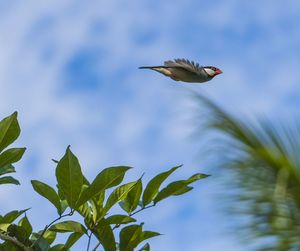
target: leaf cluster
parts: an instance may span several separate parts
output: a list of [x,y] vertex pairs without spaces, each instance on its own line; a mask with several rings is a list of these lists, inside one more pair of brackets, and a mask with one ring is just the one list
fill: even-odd
[[[129,251],[137,249],[144,251],[150,250],[150,244],[144,242],[148,239],[161,235],[156,232],[144,230],[144,223],[138,223],[133,216],[138,213],[153,206],[170,197],[181,195],[192,190],[191,184],[208,176],[204,174],[196,174],[187,179],[172,182],[162,187],[163,182],[176,170],[182,166],[177,166],[155,176],[143,187],[142,177],[137,180],[127,183],[123,182],[126,172],[132,168],[128,166],[115,166],[106,168],[100,171],[93,181],[89,182],[83,173],[78,159],[67,146],[65,154],[59,161],[55,161],[56,165],[55,173],[57,184],[55,188],[39,180],[32,180],[31,183],[34,190],[41,196],[48,200],[56,210],[58,217],[39,231],[34,231],[25,211],[29,210],[12,211],[0,217],[0,239],[4,240],[0,245],[0,250],[68,251],[82,237],[87,237],[87,250],[90,249],[91,238],[96,238],[98,243],[93,250],[101,249],[107,251]],[[14,141],[20,133],[16,112],[0,122],[0,150],[2,150]],[[13,170],[11,164],[19,160],[23,155],[25,148],[12,148],[0,153],[0,174],[7,174],[8,166]],[[57,235],[69,233],[65,243],[58,244],[55,242]],[[113,214],[111,209],[116,206],[123,210],[123,214]],[[74,214],[80,215],[83,221],[75,221],[69,218]],[[15,221],[21,216],[23,217],[17,222]]]

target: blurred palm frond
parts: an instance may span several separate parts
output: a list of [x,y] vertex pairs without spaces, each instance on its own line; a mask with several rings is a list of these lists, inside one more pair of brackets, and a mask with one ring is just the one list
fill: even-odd
[[223,109],[203,95],[196,94],[196,99],[199,104],[200,110],[203,114],[203,104],[205,109],[205,119],[200,118],[200,123],[204,123],[205,128],[216,131],[210,145],[219,167],[231,174],[227,176],[231,190],[231,207],[235,215],[244,215],[246,220],[239,227],[243,236],[256,243],[260,243],[258,250],[276,250],[280,251],[295,250],[300,250],[300,126],[297,122],[291,123],[284,121],[275,123],[267,119],[250,120],[245,118],[239,119]]

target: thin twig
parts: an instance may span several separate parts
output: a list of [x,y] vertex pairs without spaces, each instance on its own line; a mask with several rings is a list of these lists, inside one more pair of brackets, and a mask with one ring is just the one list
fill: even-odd
[[[128,215],[130,216],[130,217],[144,210],[155,206],[155,204],[154,204],[147,206],[143,207],[136,211]],[[117,224],[113,227],[112,231],[113,230],[121,226],[121,224]]]
[[155,206],[155,204],[150,205],[145,207],[142,207],[142,208],[130,214],[129,216],[132,216],[144,210]]
[[88,240],[87,251],[89,251],[89,250],[91,239],[93,233],[92,230],[88,236]]
[[32,247],[42,238],[45,233],[49,228],[50,227],[56,222],[60,220],[65,217],[70,216],[72,216],[74,212],[74,211],[72,208],[71,211],[67,214],[61,215],[57,218],[55,219],[47,225],[45,227],[43,231],[40,236],[36,239],[38,240],[35,240],[31,246]]
[[92,251],[96,251],[98,247],[99,247],[101,243],[99,241],[98,243],[94,248]]

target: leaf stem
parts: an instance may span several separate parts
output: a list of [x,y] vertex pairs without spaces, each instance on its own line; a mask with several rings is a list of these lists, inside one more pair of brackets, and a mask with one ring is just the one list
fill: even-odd
[[49,228],[50,227],[56,222],[60,220],[65,217],[70,216],[72,216],[74,213],[74,209],[73,210],[72,208],[68,214],[60,215],[59,216],[59,217],[53,220],[53,221],[46,225],[43,231],[40,236],[36,239],[38,240],[35,240],[31,246],[32,247],[42,238],[45,233]]
[[134,212],[129,215],[130,216],[132,216],[144,210],[155,206],[155,204],[151,204],[153,205],[145,206]]
[[[145,206],[143,207],[134,212],[129,214],[129,216],[132,216],[144,210],[155,206],[155,204],[151,204],[153,205]],[[120,227],[121,224],[117,224],[111,229],[113,230],[119,227]]]
[[88,236],[88,242],[87,247],[87,251],[89,251],[91,239],[93,233],[92,230]]
[[99,247],[101,243],[99,241],[95,247],[94,247],[92,251],[96,251],[98,247]]

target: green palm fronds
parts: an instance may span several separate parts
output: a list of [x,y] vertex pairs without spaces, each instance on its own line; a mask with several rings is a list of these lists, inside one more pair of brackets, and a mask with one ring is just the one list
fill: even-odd
[[231,206],[237,216],[244,215],[244,221],[240,225],[243,235],[257,244],[255,250],[276,250],[280,251],[295,250],[300,250],[300,124],[296,122],[290,123],[286,121],[274,122],[265,118],[256,120],[244,118],[239,118],[229,113],[204,96],[196,93],[196,98],[203,113],[203,104],[206,112],[200,122],[205,124],[205,128],[216,131],[210,142],[213,149],[213,155],[219,167],[229,173],[227,183],[231,200]]

